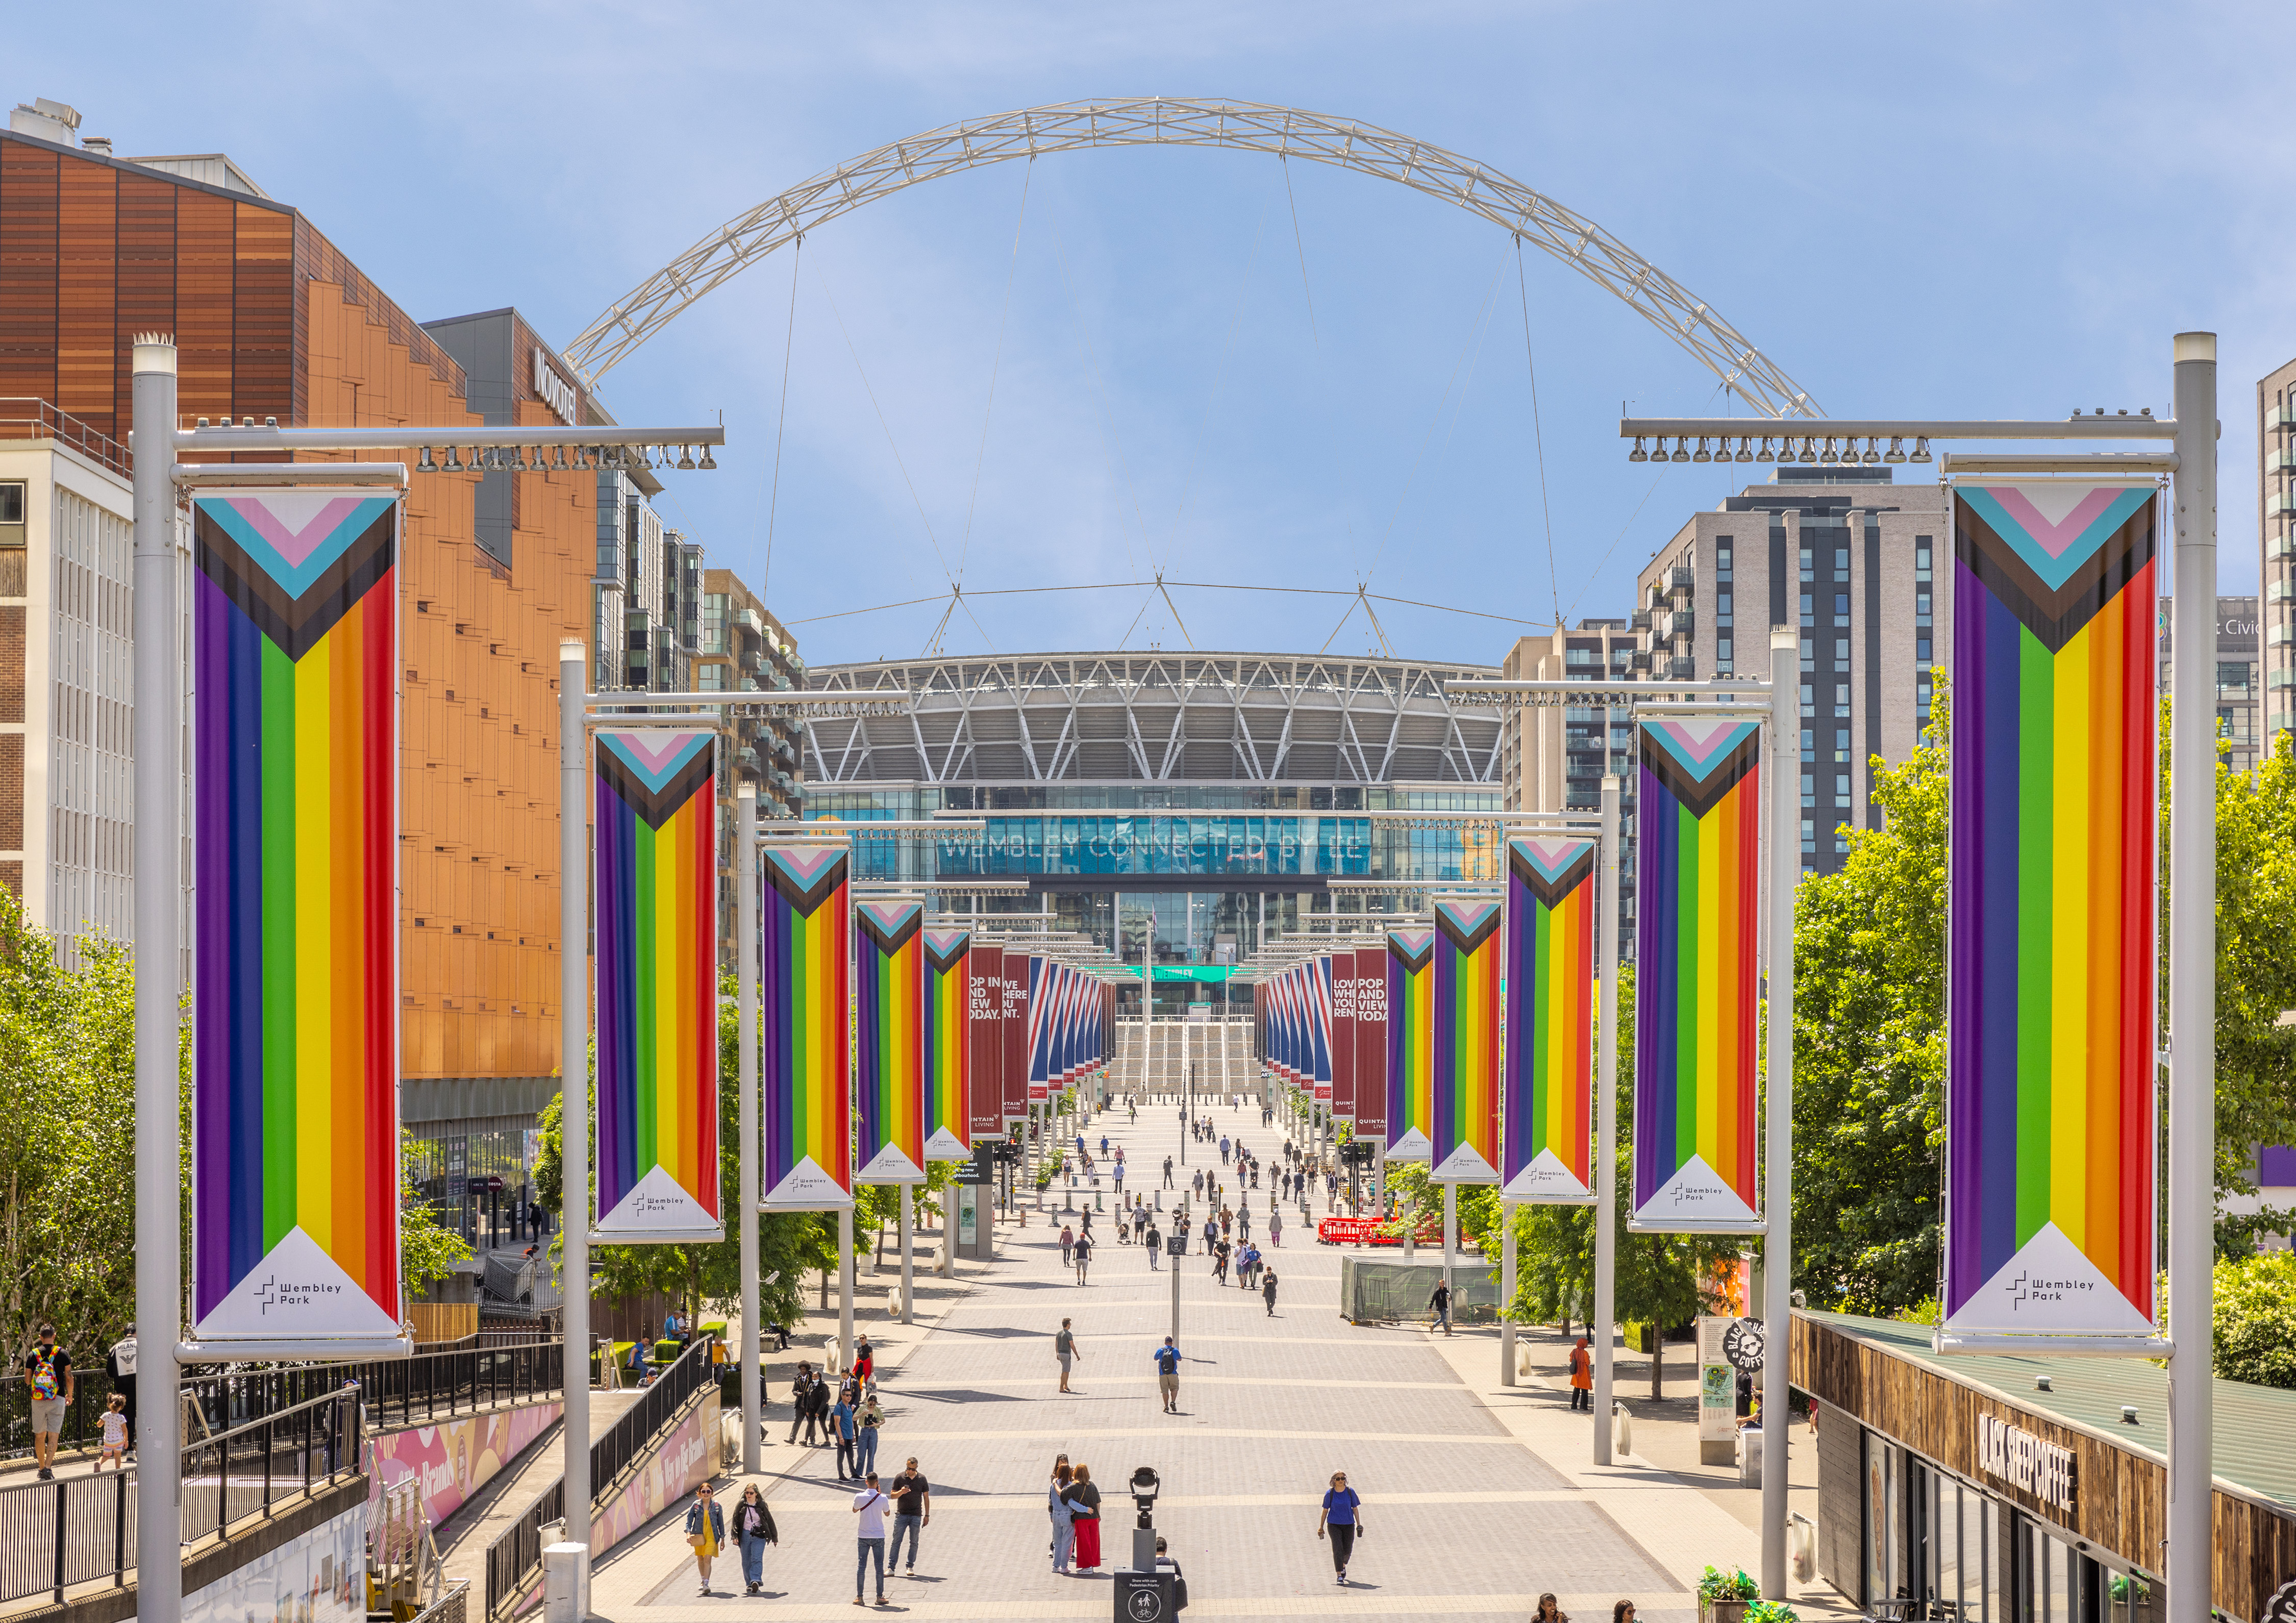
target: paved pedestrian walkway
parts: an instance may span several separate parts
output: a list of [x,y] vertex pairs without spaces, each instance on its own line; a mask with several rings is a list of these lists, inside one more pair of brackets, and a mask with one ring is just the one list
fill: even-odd
[[[1587,1442],[1554,1397],[1539,1416],[1527,1396],[1495,1396],[1496,1350],[1486,1339],[1431,1340],[1421,1329],[1353,1328],[1337,1314],[1340,1255],[1288,1223],[1283,1248],[1259,1242],[1281,1282],[1272,1317],[1257,1293],[1216,1284],[1201,1253],[1181,1260],[1179,1413],[1161,1413],[1150,1354],[1171,1325],[1171,1280],[1136,1246],[1113,1243],[1112,1199],[1087,1286],[1060,1263],[1057,1222],[999,1231],[1000,1260],[978,1274],[882,1381],[888,1417],[878,1466],[888,1478],[914,1453],[935,1487],[916,1575],[889,1581],[892,1607],[923,1619],[1103,1619],[1112,1608],[1106,1572],[1128,1560],[1132,1510],[1122,1486],[1136,1465],[1152,1466],[1163,1484],[1154,1519],[1189,1578],[1191,1618],[1399,1617],[1452,1612],[1527,1618],[1539,1591],[1553,1589],[1580,1623],[1603,1623],[1615,1599],[1633,1598],[1644,1623],[1691,1623],[1691,1583],[1707,1561],[1737,1560],[1744,1529],[1688,1485],[1644,1463],[1624,1468],[1638,1499],[1567,1462]],[[669,1514],[603,1561],[593,1586],[595,1615],[622,1623],[744,1616],[817,1620],[853,1615],[851,1488],[832,1479],[828,1454],[775,1448],[760,1481],[783,1536],[766,1561],[766,1596],[742,1597],[737,1555],[721,1558],[709,1599],[699,1598],[679,1517]],[[1044,1493],[1054,1456],[1063,1450],[1103,1484],[1103,1577],[1060,1578],[1050,1571]],[[1363,1497],[1365,1530],[1342,1589],[1314,1528],[1327,1477],[1342,1469]],[[1088,1130],[1126,1145],[1138,1189],[1161,1185],[1149,1171],[1182,1147],[1176,1111],[1147,1109],[1136,1127],[1111,1111]],[[1282,1130],[1260,1127],[1257,1109],[1218,1110],[1216,1122],[1278,1166]],[[1052,1337],[1067,1314],[1079,1339],[1070,1394],[1060,1394]],[[1219,1154],[1188,1142],[1189,1168]],[[720,1479],[721,1501],[739,1496],[741,1478]]]

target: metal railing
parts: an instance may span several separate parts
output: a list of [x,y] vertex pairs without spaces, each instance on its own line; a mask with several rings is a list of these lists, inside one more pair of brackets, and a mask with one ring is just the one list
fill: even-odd
[[[186,1446],[183,1451],[182,1536],[185,1542],[225,1531],[230,1524],[358,1472],[362,1432],[357,1387],[348,1385]],[[135,1472],[117,1471],[0,1487],[0,1603],[45,1594],[61,1604],[67,1588],[106,1580],[125,1588],[135,1550]]]
[[79,420],[37,397],[0,397],[0,439],[55,439],[122,476],[132,476],[132,465],[127,449]]
[[[690,1399],[710,1381],[712,1369],[706,1342],[698,1339],[650,1383],[591,1448],[590,1480],[594,1485],[592,1509],[618,1488],[624,1472],[680,1413]],[[544,1528],[563,1522],[566,1514],[563,1476],[542,1493],[486,1553],[486,1618],[489,1622],[504,1615],[541,1571]]]

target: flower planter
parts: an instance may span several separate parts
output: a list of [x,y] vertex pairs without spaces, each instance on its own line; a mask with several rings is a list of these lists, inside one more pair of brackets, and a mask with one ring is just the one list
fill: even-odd
[[1751,1602],[1742,1600],[1712,1600],[1701,1602],[1701,1623],[1743,1623],[1744,1615]]

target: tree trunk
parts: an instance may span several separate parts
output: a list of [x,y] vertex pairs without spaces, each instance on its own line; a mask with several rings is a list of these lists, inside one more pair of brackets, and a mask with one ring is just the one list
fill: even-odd
[[1660,1401],[1662,1395],[1662,1327],[1654,1320],[1650,1326],[1652,1343],[1651,1369],[1652,1374],[1651,1398],[1653,1403]]

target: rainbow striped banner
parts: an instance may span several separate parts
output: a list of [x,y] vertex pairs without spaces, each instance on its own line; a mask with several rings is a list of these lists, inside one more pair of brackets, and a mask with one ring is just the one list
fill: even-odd
[[855,909],[857,935],[854,971],[854,1013],[857,1135],[856,1182],[870,1183],[923,1182],[923,1073],[922,907],[921,902],[863,902]]
[[1431,998],[1433,1094],[1432,1177],[1447,1182],[1498,1182],[1502,904],[1496,901],[1437,902],[1432,991]]
[[396,606],[398,509],[394,497],[282,488],[193,500],[192,779],[193,783],[192,1316],[196,1339],[338,1341],[396,1336],[404,1317],[398,1254],[398,640]]
[[1757,927],[1760,911],[1760,732],[1755,722],[1704,717],[1644,721],[1641,729],[1633,1226],[1646,1231],[1742,1232],[1759,1227],[1755,1176],[1758,975]]
[[1387,1159],[1418,1162],[1431,1159],[1436,1125],[1434,1091],[1433,1008],[1434,931],[1423,928],[1397,928],[1387,931],[1386,1001],[1388,1011],[1387,1125]]
[[2069,481],[1956,489],[1952,766],[1948,834],[1949,903],[1945,1322],[1951,1330],[2149,1335],[2154,1323],[2156,614],[2157,492],[2151,485],[2090,485]]
[[1506,1036],[1502,1074],[1504,1130],[1503,1195],[1510,1199],[1540,1202],[1584,1202],[1595,1199],[1590,1170],[1594,1074],[1595,942],[1596,844],[1586,838],[1516,838],[1508,841]]
[[1331,1025],[1332,963],[1330,954],[1320,954],[1303,966],[1308,1021],[1308,1061],[1315,1103],[1328,1107],[1332,1101],[1333,1080],[1331,1045]]
[[928,928],[923,933],[924,964],[922,1020],[923,1037],[923,1156],[926,1160],[969,1160],[972,1156],[968,1092],[971,1034],[969,987],[971,929],[967,928]]
[[759,971],[764,1207],[775,1210],[831,1210],[852,1205],[849,1005],[849,855],[844,845],[776,844],[762,848]]
[[595,1071],[596,1237],[619,1243],[701,1242],[724,1239],[718,1131],[716,733],[710,729],[646,729],[598,731],[594,747]]

